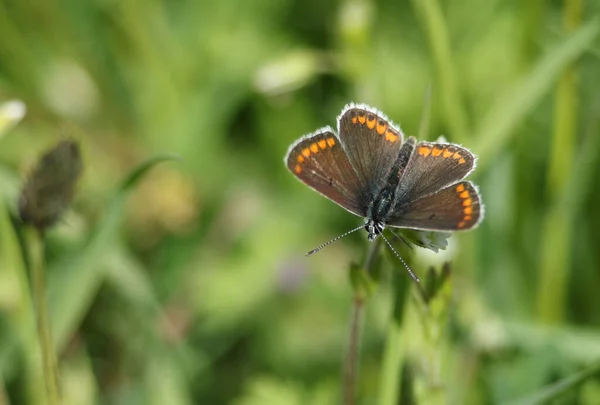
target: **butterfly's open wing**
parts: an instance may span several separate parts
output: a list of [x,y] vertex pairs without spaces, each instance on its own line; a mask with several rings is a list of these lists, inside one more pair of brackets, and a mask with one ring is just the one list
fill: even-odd
[[475,156],[465,148],[453,144],[420,142],[416,145],[415,150],[400,180],[395,196],[394,208],[385,222],[391,226],[431,230],[456,230],[473,228],[481,218],[481,207],[479,194],[470,182],[457,183],[465,177],[474,169],[476,162]]
[[416,147],[400,181],[396,194],[397,201],[411,201],[436,192],[445,187],[464,179],[476,166],[476,157],[467,149],[454,144],[419,142]]
[[463,181],[443,189],[437,192],[399,206],[395,216],[386,223],[390,226],[426,230],[449,231],[472,229],[483,219],[483,209],[478,191],[471,182]]
[[384,187],[390,171],[397,158],[403,139],[403,135],[399,128],[394,127],[387,117],[377,110],[365,105],[350,104],[346,106],[338,118],[339,137],[347,154],[348,159],[355,171],[364,190],[369,190],[372,196]]
[[349,211],[359,216],[365,216],[368,201],[365,196],[359,180],[349,161],[347,156],[338,139],[330,128],[326,127],[302,138],[291,146],[285,159],[288,169],[299,179],[307,185]]

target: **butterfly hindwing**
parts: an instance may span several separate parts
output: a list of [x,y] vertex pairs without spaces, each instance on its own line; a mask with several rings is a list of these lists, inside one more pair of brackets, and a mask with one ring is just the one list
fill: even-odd
[[479,193],[473,184],[467,181],[463,181],[447,187],[437,192],[397,206],[391,217],[386,221],[386,225],[397,227],[427,230],[451,231],[471,229],[479,223],[483,216],[483,209]]

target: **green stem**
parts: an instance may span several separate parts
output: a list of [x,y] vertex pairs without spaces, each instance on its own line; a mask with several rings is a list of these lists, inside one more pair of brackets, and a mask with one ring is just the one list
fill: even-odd
[[542,23],[544,20],[544,13],[546,4],[546,0],[521,0],[522,24],[522,28],[523,38],[522,42],[523,52],[523,70],[527,71],[530,67],[531,62],[536,59],[537,55],[539,52],[539,42],[540,33],[542,30]]
[[42,353],[43,369],[44,378],[49,405],[59,405],[59,400],[57,382],[58,382],[56,370],[57,370],[56,359],[51,337],[46,300],[44,258],[44,237],[42,232],[33,228],[29,239],[30,261],[32,272],[33,295],[34,297],[37,317],[38,333]]
[[397,404],[400,393],[400,383],[402,375],[401,373],[404,354],[402,348],[402,344],[401,325],[395,322],[390,322],[388,329],[384,351],[383,364],[381,374],[381,381],[379,389],[378,402],[379,405],[392,405]]
[[362,328],[364,302],[364,298],[355,297],[353,302],[350,325],[350,332],[348,348],[344,365],[343,380],[343,403],[346,405],[354,405],[356,402],[356,383],[358,372],[358,361],[360,349],[360,339]]
[[402,272],[394,271],[392,274],[392,280],[393,308],[387,332],[383,357],[383,363],[381,373],[378,400],[378,405],[395,405],[400,403],[401,391],[402,372],[404,364],[404,358],[402,326],[405,309],[407,294],[413,284],[418,288],[422,288],[420,284],[414,282]]
[[[559,322],[564,318],[564,313],[570,254],[570,245],[564,241],[571,241],[572,225],[572,218],[550,209],[546,214],[544,222],[544,234],[541,253],[539,290],[537,299],[538,315],[541,321],[550,323]],[[558,201],[565,191],[572,172],[577,129],[578,90],[575,64],[570,64],[560,78],[555,96],[555,113],[554,128],[551,147],[551,157],[548,173],[548,188],[550,196],[553,201]],[[575,31],[579,25],[582,8],[581,0],[565,0],[564,25],[567,34]]]
[[460,87],[457,78],[456,69],[452,57],[452,53],[450,45],[451,41],[442,10],[437,0],[413,0],[413,5],[422,22],[427,35],[439,86],[441,99],[445,117],[452,132],[452,140],[459,142],[465,141],[469,137],[468,121],[467,116],[460,93]]
[[[356,384],[358,373],[358,363],[360,351],[360,341],[363,323],[364,314],[364,302],[365,298],[363,294],[355,291],[354,296],[350,322],[348,346],[343,369],[343,387],[342,392],[344,405],[352,405],[356,404]],[[364,271],[371,273],[374,267],[381,243],[381,238],[377,238],[370,246],[363,268]]]

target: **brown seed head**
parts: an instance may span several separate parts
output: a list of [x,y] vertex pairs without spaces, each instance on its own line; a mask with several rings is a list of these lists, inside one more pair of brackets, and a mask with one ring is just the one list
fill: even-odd
[[79,146],[75,141],[67,140],[60,142],[41,157],[25,184],[21,193],[19,203],[19,213],[22,221],[42,230],[56,223],[71,203],[75,191],[77,180],[82,170],[82,161]]

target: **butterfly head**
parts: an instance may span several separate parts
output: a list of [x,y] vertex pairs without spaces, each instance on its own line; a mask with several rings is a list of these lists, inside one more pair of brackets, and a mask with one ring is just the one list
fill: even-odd
[[377,235],[381,234],[385,228],[385,224],[381,222],[375,220],[371,218],[372,219],[366,219],[365,222],[365,229],[368,233],[368,239],[369,241],[373,241],[376,239]]

